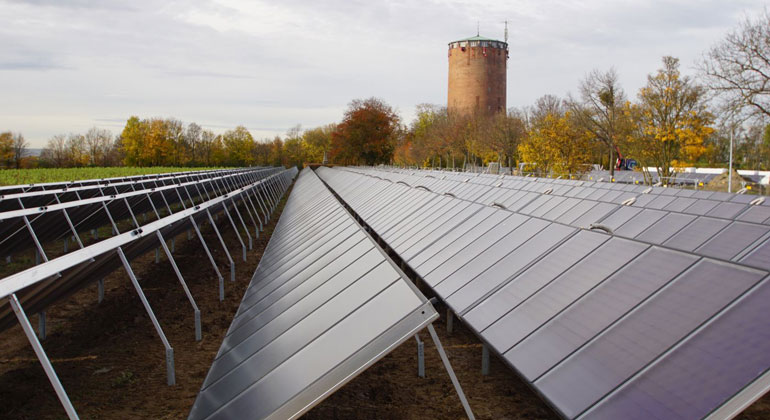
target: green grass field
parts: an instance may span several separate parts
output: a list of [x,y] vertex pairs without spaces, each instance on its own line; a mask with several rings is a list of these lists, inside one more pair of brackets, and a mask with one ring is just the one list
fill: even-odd
[[83,168],[48,168],[26,169],[17,170],[15,169],[4,169],[0,170],[0,185],[11,185],[68,181],[86,179],[95,179],[137,175],[151,174],[212,169],[221,169],[223,168],[159,167],[85,167]]

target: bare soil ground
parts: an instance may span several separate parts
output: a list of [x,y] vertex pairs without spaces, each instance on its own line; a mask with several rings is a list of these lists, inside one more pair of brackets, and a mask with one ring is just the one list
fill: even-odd
[[[152,253],[131,262],[132,266],[175,352],[177,385],[167,387],[163,347],[125,272],[121,268],[105,279],[105,300],[98,305],[95,284],[48,309],[48,336],[43,344],[79,415],[84,419],[181,419],[186,417],[265,247],[279,212],[255,243],[247,262],[236,261],[236,283],[225,282],[225,301],[219,302],[216,276],[197,240],[187,241],[185,235],[178,237],[174,256],[202,313],[203,341],[194,341],[193,312],[165,257],[156,265]],[[417,346],[412,338],[306,414],[306,419],[464,419],[464,412],[427,330],[419,334],[425,343],[426,378],[417,378]],[[434,326],[478,419],[553,419],[558,418],[535,393],[496,357],[492,356],[490,376],[481,376],[481,344],[472,333],[456,320],[454,333],[448,336],[444,322],[445,308],[440,304],[436,307],[443,316]],[[0,333],[0,419],[62,419],[66,416],[19,326]],[[210,229],[204,229],[204,234],[223,274],[228,273],[227,261],[215,235]],[[765,397],[742,414],[743,419],[770,419],[770,404]],[[240,244],[231,229],[223,233],[231,253],[240,257]],[[38,317],[29,314],[34,326]]]

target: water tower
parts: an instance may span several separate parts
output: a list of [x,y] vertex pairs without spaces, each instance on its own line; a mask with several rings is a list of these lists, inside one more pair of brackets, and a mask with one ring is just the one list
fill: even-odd
[[506,110],[506,86],[508,47],[507,42],[495,40],[478,35],[449,43],[448,112],[453,113],[469,113],[478,112],[489,114]]

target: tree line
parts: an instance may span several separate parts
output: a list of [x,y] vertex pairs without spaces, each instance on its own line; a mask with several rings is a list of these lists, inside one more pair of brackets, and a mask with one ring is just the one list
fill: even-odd
[[681,74],[679,61],[676,57],[663,56],[660,68],[648,75],[646,84],[631,98],[627,98],[615,69],[590,71],[579,83],[576,95],[570,94],[563,98],[552,95],[541,96],[533,105],[494,115],[452,115],[443,107],[424,105],[418,108],[418,116],[404,135],[399,138],[393,161],[399,164],[433,167],[454,167],[458,158],[463,164],[485,165],[493,161],[545,175],[562,175],[579,174],[597,163],[613,172],[620,157],[633,158],[640,168],[656,168],[664,183],[671,182],[679,168],[690,166],[728,166],[730,138],[734,140],[734,164],[739,168],[770,171],[770,127],[767,122],[770,112],[770,17],[766,11],[762,16],[748,18],[704,54],[697,64],[697,77]]

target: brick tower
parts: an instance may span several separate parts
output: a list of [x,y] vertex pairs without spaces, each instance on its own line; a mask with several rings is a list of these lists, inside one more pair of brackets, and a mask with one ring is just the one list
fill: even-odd
[[508,46],[505,42],[479,36],[475,36],[449,43],[448,112],[453,113],[465,113],[480,112],[489,114],[506,110],[506,86]]

